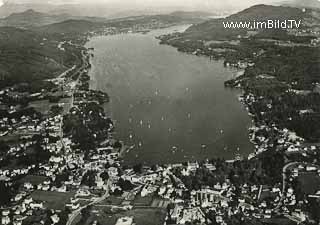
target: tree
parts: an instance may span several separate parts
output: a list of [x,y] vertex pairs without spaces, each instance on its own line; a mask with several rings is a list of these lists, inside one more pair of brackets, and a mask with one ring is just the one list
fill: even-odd
[[134,187],[134,186],[130,181],[122,179],[121,177],[118,182],[118,184],[123,191],[129,191],[133,189]]
[[10,188],[4,181],[0,181],[0,206],[4,206],[10,203],[10,200],[12,197],[13,196]]
[[138,174],[142,173],[142,169],[143,167],[141,163],[135,165],[134,164],[133,169],[135,173],[140,173]]
[[100,177],[105,181],[107,181],[109,178],[109,176],[107,172],[105,171],[99,175],[101,176]]

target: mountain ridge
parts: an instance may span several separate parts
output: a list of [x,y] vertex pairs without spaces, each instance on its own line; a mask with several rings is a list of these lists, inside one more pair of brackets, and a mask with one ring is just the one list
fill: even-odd
[[303,10],[297,8],[281,6],[276,6],[261,4],[252,6],[237,13],[231,15],[225,18],[216,19],[212,19],[199,24],[194,25],[187,29],[183,35],[195,39],[222,39],[234,38],[240,35],[244,35],[247,33],[247,29],[228,29],[223,26],[223,22],[247,22],[260,21],[275,20],[294,19],[299,20],[310,16],[308,12],[303,12]]

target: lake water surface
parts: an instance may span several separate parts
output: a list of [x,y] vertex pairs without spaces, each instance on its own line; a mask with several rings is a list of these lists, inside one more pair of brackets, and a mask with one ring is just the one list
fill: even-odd
[[94,37],[87,43],[87,47],[94,47],[94,56],[92,60],[92,69],[90,73],[92,80],[91,87],[109,93],[111,101],[106,108],[108,113],[116,123],[116,131],[115,136],[127,144],[136,146],[125,155],[125,162],[131,164],[140,162],[148,164],[181,162],[191,160],[198,160],[216,157],[222,157],[226,159],[232,159],[237,153],[246,156],[253,151],[253,147],[248,138],[248,128],[252,123],[244,108],[238,100],[239,90],[232,90],[224,87],[224,81],[234,76],[237,71],[224,68],[222,61],[211,61],[207,58],[179,53],[175,48],[159,44],[154,36],[186,28],[184,27],[175,27],[167,29],[158,30],[147,34],[125,34],[109,36]]

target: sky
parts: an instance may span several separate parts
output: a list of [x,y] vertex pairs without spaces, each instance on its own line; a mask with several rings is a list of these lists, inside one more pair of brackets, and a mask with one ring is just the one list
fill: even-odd
[[229,5],[244,6],[256,4],[261,3],[270,3],[276,0],[0,0],[0,6],[4,4],[5,1],[12,3],[48,3],[56,5],[63,4],[112,4],[128,6],[130,5],[141,6],[151,6],[158,7],[170,6],[177,7],[175,6],[203,7],[203,8],[207,7],[211,7],[225,5]]
[[[257,4],[267,4],[278,3],[291,0],[0,0],[0,8],[8,12],[2,12],[2,17],[6,16],[15,11],[19,12],[17,5],[15,4],[33,4],[42,5],[41,8],[32,8],[37,11],[57,13],[59,12],[77,15],[98,16],[108,16],[111,14],[118,16],[117,13],[121,12],[158,13],[170,12],[179,10],[184,11],[204,11],[224,14],[241,10]],[[7,8],[1,7],[8,2],[8,5],[14,5],[9,13]],[[52,5],[52,7],[48,7],[47,4]],[[26,9],[24,8],[19,11],[24,11]],[[70,6],[62,6],[67,4]]]

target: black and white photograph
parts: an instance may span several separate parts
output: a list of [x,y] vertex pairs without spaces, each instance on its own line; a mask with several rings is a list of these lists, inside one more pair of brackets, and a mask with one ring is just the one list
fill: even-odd
[[0,225],[320,225],[320,0],[0,0]]

